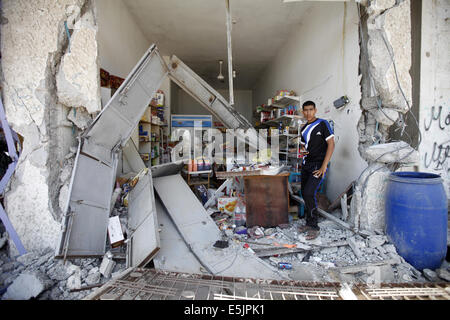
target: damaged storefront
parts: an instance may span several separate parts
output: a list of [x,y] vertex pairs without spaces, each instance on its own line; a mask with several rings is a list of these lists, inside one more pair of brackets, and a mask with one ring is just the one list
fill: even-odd
[[[437,126],[448,139],[445,103],[429,115],[422,104],[423,99],[433,100],[421,91],[425,75],[434,65],[420,57],[427,27],[419,28],[414,24],[438,13],[439,21],[445,18],[437,8],[449,7],[444,0],[437,7],[405,1],[352,1],[331,4],[343,17],[330,19],[330,10],[322,3],[305,3],[304,32],[295,33],[261,73],[251,91],[239,86],[233,94],[233,78],[239,85],[239,76],[231,65],[231,26],[239,29],[239,12],[232,19],[229,0],[222,11],[228,37],[228,84],[215,84],[195,63],[161,49],[155,40],[134,61],[125,74],[109,64],[115,53],[106,52],[105,28],[99,31],[106,16],[122,10],[136,13],[136,5],[117,0],[109,7],[102,1],[64,1],[53,7],[48,2],[2,1],[2,98],[7,118],[17,145],[21,155],[8,154],[16,164],[3,198],[4,207],[0,286],[2,299],[79,299],[96,300],[185,299],[275,299],[401,299],[412,296],[427,299],[449,299],[450,272],[447,258],[448,234],[448,162],[444,138],[440,140],[440,155],[425,148]],[[319,232],[316,238],[300,231],[305,225],[307,205],[302,194],[303,130],[309,124],[303,111],[306,101],[316,101],[319,119],[325,119],[336,145],[324,179],[315,191]],[[321,57],[331,45],[327,37],[318,45],[310,36],[335,24],[342,27],[338,53],[319,69]],[[35,23],[17,28],[37,10],[43,13]],[[298,44],[316,44],[317,56],[299,48]],[[310,83],[297,77],[299,70],[309,76]],[[440,54],[437,64],[445,65]],[[436,88],[444,87],[438,78]],[[413,244],[423,238],[427,243]],[[397,218],[402,211],[406,219]]]

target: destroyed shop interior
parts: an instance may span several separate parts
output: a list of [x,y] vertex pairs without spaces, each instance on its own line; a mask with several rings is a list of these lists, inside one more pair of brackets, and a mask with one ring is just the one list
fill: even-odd
[[1,0],[0,103],[0,300],[450,300],[449,216],[450,172],[450,35],[449,30],[450,4],[449,0],[369,0],[325,1],[278,0],[71,0],[52,1]]

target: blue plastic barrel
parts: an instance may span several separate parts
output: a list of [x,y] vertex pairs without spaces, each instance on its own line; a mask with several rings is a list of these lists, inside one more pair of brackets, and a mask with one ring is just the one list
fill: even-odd
[[448,209],[447,198],[441,177],[434,174],[415,172],[399,172],[390,174],[386,192],[386,204],[385,209],[386,232],[389,239],[395,246],[399,255],[418,270],[439,268],[445,258],[447,249],[447,231]]

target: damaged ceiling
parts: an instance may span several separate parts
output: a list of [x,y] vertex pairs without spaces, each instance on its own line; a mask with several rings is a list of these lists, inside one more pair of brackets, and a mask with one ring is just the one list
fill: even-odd
[[[134,1],[123,1],[150,43],[157,43],[162,55],[176,55],[199,75],[215,88],[223,89],[228,88],[228,80],[222,83],[216,79],[219,73],[219,60],[224,60],[222,73],[227,80],[227,41],[225,0],[193,0],[189,1],[179,0],[153,1],[138,0]],[[237,72],[237,77],[234,82],[236,89],[251,89],[260,76],[266,65],[276,56],[278,52],[289,39],[291,33],[301,25],[302,17],[309,12],[312,6],[322,6],[327,4],[306,2],[283,3],[275,0],[241,0],[230,2],[233,23],[232,30],[233,62],[234,68]]]

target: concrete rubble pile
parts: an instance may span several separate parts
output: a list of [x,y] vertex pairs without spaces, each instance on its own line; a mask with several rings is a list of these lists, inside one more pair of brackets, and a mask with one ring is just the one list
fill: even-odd
[[54,259],[54,250],[50,248],[46,250],[29,252],[14,259],[9,258],[5,250],[0,251],[0,295],[2,295],[2,300],[26,300],[30,299],[47,300],[76,300],[81,299],[90,293],[97,287],[106,282],[125,269],[125,261],[119,258],[115,261],[113,271],[109,274],[103,273],[101,268],[103,259],[99,258],[79,259],[63,262],[64,260]]
[[[21,256],[10,257],[6,243],[7,235],[5,231],[0,239],[0,300],[26,300],[30,299],[47,300],[79,300],[91,293],[97,288],[118,275],[126,269],[125,246],[112,248],[110,242],[106,242],[107,252],[103,258],[82,258],[66,261],[54,258],[55,254],[54,249],[50,248],[31,251]],[[112,211],[111,216],[119,216],[124,234],[126,238],[127,212],[127,207],[122,204],[127,192],[122,192]]]
[[[440,269],[434,271],[426,269],[421,272],[405,261],[397,252],[395,247],[382,232],[364,237],[350,230],[345,229],[332,221],[320,218],[319,222],[320,232],[320,237],[312,241],[305,240],[305,234],[298,233],[298,228],[304,224],[304,219],[290,219],[290,224],[269,228],[255,226],[249,229],[244,226],[236,227],[233,223],[233,217],[224,213],[214,212],[212,216],[219,228],[223,230],[229,243],[236,244],[246,247],[251,252],[277,268],[279,263],[290,263],[293,269],[283,270],[292,280],[307,281],[358,283],[411,283],[442,282],[449,281],[448,275],[450,264],[445,260]],[[334,210],[333,215],[337,217],[341,216],[340,210]]]

